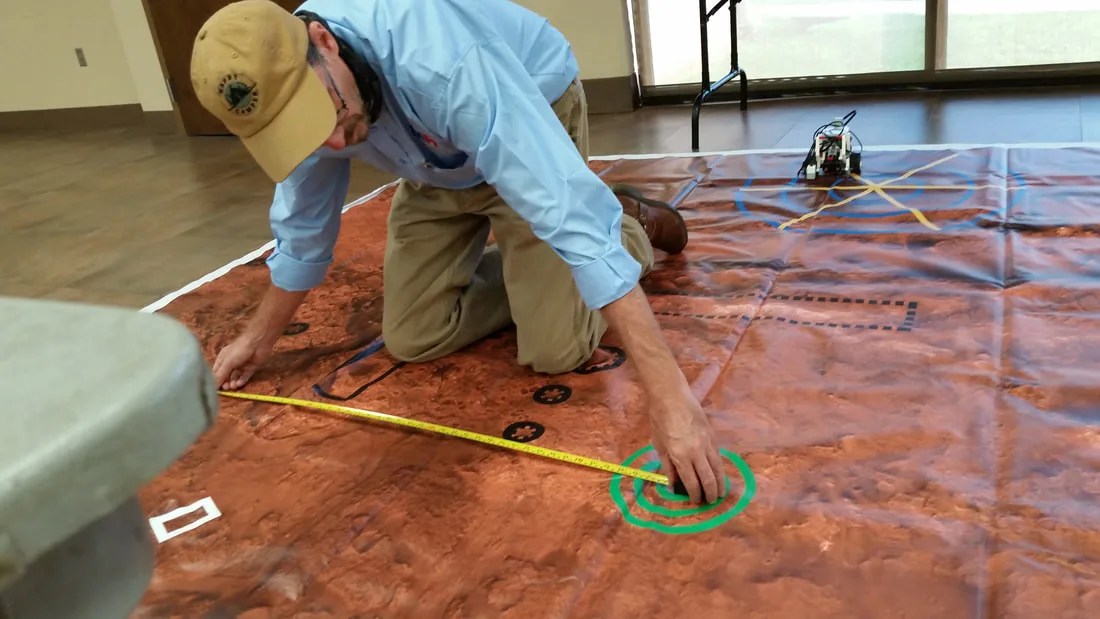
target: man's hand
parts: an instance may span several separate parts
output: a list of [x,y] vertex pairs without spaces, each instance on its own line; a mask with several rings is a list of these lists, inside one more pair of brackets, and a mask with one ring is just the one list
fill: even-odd
[[284,331],[308,292],[304,291],[289,292],[271,285],[256,313],[242,334],[229,345],[221,350],[212,368],[216,383],[222,390],[237,390],[244,386],[269,358],[276,342]]
[[702,495],[708,503],[712,503],[725,494],[725,476],[720,458],[704,413],[690,390],[686,394],[659,396],[651,405],[651,422],[654,432],[654,446],[669,477],[670,487],[680,480],[693,501],[699,502]]
[[654,444],[672,486],[679,478],[694,503],[700,503],[702,498],[712,504],[725,494],[726,476],[705,415],[663,338],[658,324],[640,286],[636,286],[630,293],[603,308],[602,312],[609,324],[621,337],[629,357],[635,365],[650,399],[650,421],[654,436]]
[[240,336],[229,345],[221,350],[212,368],[216,382],[222,390],[237,390],[244,386],[262,366],[270,356],[273,348],[272,344],[252,338],[248,333]]

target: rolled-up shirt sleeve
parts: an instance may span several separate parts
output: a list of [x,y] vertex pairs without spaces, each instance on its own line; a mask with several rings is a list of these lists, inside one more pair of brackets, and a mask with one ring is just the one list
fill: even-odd
[[[642,266],[626,251],[621,239],[622,207],[608,186],[588,166],[548,102],[509,47],[497,40],[470,40],[470,46],[452,72],[443,93],[434,104],[435,121],[453,143],[467,152],[475,153],[478,172],[531,227],[534,234],[549,245],[569,266],[581,297],[588,307],[596,310],[624,296],[637,284]],[[462,36],[452,29],[452,36]]]
[[346,159],[325,159],[315,154],[300,165],[288,178],[276,186],[269,217],[271,229],[275,239],[275,249],[267,261],[273,286],[289,291],[306,291],[321,284],[332,263],[335,244],[339,233],[342,209],[349,188],[350,164]]

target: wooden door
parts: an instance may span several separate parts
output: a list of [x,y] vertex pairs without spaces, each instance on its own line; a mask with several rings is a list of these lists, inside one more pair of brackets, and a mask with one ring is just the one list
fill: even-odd
[[[190,82],[190,63],[193,41],[202,25],[217,10],[231,3],[231,0],[144,0],[148,16],[155,40],[180,119],[188,135],[225,135],[229,134],[223,123],[204,109],[198,100]],[[278,4],[289,11],[296,10],[303,0],[274,0]]]

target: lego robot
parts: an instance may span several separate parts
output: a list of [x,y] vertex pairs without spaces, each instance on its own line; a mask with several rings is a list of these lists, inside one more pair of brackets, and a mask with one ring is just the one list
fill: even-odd
[[[861,164],[862,144],[848,126],[856,114],[854,110],[842,118],[837,118],[833,121],[818,128],[813,137],[812,144],[799,172],[808,180],[815,180],[818,176],[843,177],[861,173]],[[859,143],[860,151],[854,151],[853,142]]]

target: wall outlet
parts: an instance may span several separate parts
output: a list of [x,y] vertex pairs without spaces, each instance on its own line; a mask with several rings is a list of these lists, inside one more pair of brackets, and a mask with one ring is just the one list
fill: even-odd
[[82,48],[76,48],[75,50],[79,65],[79,66],[83,67],[87,67],[87,62]]

